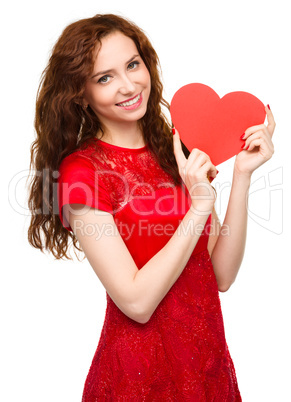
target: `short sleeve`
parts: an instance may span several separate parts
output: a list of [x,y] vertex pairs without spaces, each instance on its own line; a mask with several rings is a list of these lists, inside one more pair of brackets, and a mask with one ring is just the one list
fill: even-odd
[[100,172],[96,169],[90,159],[80,155],[76,155],[72,154],[65,158],[60,165],[58,181],[58,208],[61,221],[64,227],[71,231],[72,230],[67,220],[63,214],[63,207],[68,204],[81,204],[113,214],[113,210],[109,194],[100,176]]

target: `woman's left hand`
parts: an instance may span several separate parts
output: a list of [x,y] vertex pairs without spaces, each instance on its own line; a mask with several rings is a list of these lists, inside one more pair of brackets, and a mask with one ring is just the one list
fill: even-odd
[[274,147],[272,142],[272,138],[275,128],[275,123],[274,119],[273,114],[270,109],[266,106],[265,108],[267,116],[267,126],[264,124],[256,126],[251,127],[246,130],[243,139],[245,142],[243,149],[236,157],[234,169],[239,173],[251,175],[255,169],[256,169],[264,163],[271,158],[274,152]]

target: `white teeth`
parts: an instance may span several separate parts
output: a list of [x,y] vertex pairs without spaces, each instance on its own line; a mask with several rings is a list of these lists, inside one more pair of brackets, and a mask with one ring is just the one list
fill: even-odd
[[130,106],[138,102],[140,99],[141,94],[138,95],[133,99],[127,102],[116,104],[119,106],[124,106],[122,107],[129,106]]

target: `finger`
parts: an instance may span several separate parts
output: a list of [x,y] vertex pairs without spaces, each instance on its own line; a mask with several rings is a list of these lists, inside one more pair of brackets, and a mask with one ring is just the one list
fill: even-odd
[[270,148],[269,144],[262,138],[258,138],[252,141],[251,141],[247,151],[252,151],[255,147],[259,147],[259,152],[265,159],[269,159],[272,155],[274,151],[273,146],[272,144]]
[[207,154],[200,150],[196,148],[193,148],[188,158],[187,164],[189,164],[189,165],[193,163],[193,161],[197,160],[197,158],[203,159],[204,161],[203,163],[208,160],[210,160],[209,156]]
[[201,177],[203,176],[205,178],[210,177],[215,178],[218,172],[218,171],[214,165],[212,164],[210,160],[206,160],[205,162],[201,164],[201,163],[198,164],[198,168],[193,165],[190,169],[187,169],[187,173],[190,174],[192,173],[190,172],[195,172],[197,173],[197,177]]
[[187,160],[182,149],[182,147],[178,130],[176,129],[175,128],[175,133],[173,136],[173,141],[174,153],[177,163],[177,164],[180,169],[184,167],[187,161]]
[[254,140],[250,142],[250,143],[247,150],[250,151],[252,151],[254,148],[259,146],[260,148],[262,145],[262,139],[260,138],[258,138]]
[[[197,164],[196,168],[198,168],[202,166],[206,161],[210,161],[211,162],[209,155],[199,149],[195,148],[194,147],[188,157],[187,162],[187,167],[192,165],[193,163],[197,161],[198,164]],[[198,162],[199,160],[199,164]]]
[[265,131],[261,130],[258,131],[250,135],[245,141],[245,143],[242,149],[247,149],[250,144],[250,142],[256,139],[262,138],[263,139],[267,142],[270,147],[272,147],[273,146],[271,138],[269,134],[266,135]]
[[[187,160],[186,169],[189,170],[196,171],[199,169],[204,167],[206,163],[210,163],[209,167],[210,166],[211,166],[215,168],[215,172],[214,177],[215,177],[218,171],[217,171],[216,167],[212,164],[210,159],[208,155],[202,151],[198,149],[193,149]],[[210,173],[213,174],[213,171]]]
[[218,172],[218,171],[215,166],[210,162],[212,161],[207,161],[202,167],[202,168],[205,172],[208,177],[212,177],[214,179],[216,176]]
[[267,119],[268,123],[267,127],[269,132],[270,132],[271,136],[273,135],[275,128],[276,125],[273,114],[268,104],[265,108],[267,115]]
[[259,125],[258,125],[250,127],[245,131],[244,136],[240,137],[244,140],[245,140],[251,135],[259,131],[264,130],[262,131],[266,130],[266,128],[265,124],[261,124]]

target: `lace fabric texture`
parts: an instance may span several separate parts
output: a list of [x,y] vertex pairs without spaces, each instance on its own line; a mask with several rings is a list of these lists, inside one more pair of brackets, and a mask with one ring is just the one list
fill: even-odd
[[[211,215],[186,266],[178,279],[158,306],[148,322],[144,324],[140,324],[126,316],[115,304],[106,292],[107,305],[104,323],[96,351],[84,387],[82,402],[109,401],[167,401],[228,402],[241,401],[234,366],[227,347],[217,284],[207,246]],[[174,186],[172,178],[162,170],[147,146],[139,149],[130,149],[118,147],[97,140],[92,145],[71,155],[65,159],[60,169],[60,186],[67,189],[60,191],[59,204],[61,215],[63,206],[67,203],[80,202],[112,213],[120,234],[139,269],[166,244],[177,228],[190,206],[191,201],[185,186]],[[87,186],[86,191],[78,190],[76,183],[83,183],[85,179]]]

